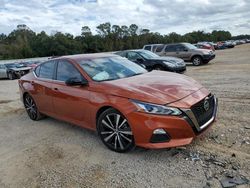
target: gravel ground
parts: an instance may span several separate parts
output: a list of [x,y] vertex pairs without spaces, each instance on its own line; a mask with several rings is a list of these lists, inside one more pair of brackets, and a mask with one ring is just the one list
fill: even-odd
[[[199,67],[188,66],[188,71],[184,73],[199,81],[219,97],[219,111],[217,121],[211,129],[202,137],[197,139],[189,146],[180,148],[156,150],[147,150],[138,147],[130,153],[122,154],[111,152],[102,144],[95,133],[51,118],[47,118],[37,122],[30,120],[26,114],[19,99],[17,81],[0,80],[0,187],[129,187],[221,187],[221,181],[225,178],[232,177],[250,180],[250,60],[250,44],[237,46],[233,49],[224,50],[216,52],[217,58],[207,65]],[[245,184],[238,187],[250,187]]]

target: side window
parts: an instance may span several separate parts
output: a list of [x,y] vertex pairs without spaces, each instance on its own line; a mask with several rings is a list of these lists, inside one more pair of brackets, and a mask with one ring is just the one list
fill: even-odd
[[165,45],[159,45],[158,47],[157,45],[156,52],[161,52],[163,50],[164,46]]
[[153,50],[152,50],[154,53],[157,47],[157,45],[155,45],[154,47],[153,45]]
[[166,46],[165,51],[166,52],[175,52],[176,50],[176,45],[168,45],[170,46]]
[[40,65],[39,76],[37,76],[41,78],[52,79],[53,77],[54,71],[55,61],[51,61],[44,63]]
[[141,58],[137,53],[133,52],[128,52],[127,57],[128,59],[132,61],[136,61],[137,59],[141,59]]
[[145,46],[144,50],[148,50],[151,51],[151,46]]
[[80,73],[73,64],[72,64],[65,60],[62,60],[58,62],[57,71],[57,75],[56,80],[65,81],[69,79],[70,78],[75,77],[81,79],[82,79],[82,75]]
[[176,45],[176,51],[185,51],[186,48],[184,47],[186,46],[180,45]]

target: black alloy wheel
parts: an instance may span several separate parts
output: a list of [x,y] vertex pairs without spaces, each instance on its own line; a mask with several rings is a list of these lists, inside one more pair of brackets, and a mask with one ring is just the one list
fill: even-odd
[[100,115],[98,119],[97,126],[98,135],[99,135],[102,141],[110,150],[121,153],[129,151],[134,148],[135,145],[132,131],[126,119],[121,113],[114,109],[110,108],[109,108]]
[[195,56],[194,58],[193,56],[192,62],[194,66],[200,66],[203,62],[202,58],[199,56]]
[[42,118],[43,117],[38,110],[34,100],[29,94],[26,94],[24,97],[24,104],[26,111],[27,112],[29,117],[30,117],[30,119],[34,120],[38,120]]

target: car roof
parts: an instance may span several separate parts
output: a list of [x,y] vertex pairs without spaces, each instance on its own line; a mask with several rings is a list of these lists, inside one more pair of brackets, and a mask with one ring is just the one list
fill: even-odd
[[158,45],[165,45],[163,44],[147,44],[143,46],[147,46]]
[[134,49],[130,50],[125,50],[120,52],[140,52],[147,51],[149,50],[139,49]]
[[119,55],[113,54],[111,52],[109,53],[98,53],[84,54],[80,54],[72,55],[62,56],[55,58],[53,58],[53,60],[68,59],[68,60],[79,61],[86,59],[94,59],[99,58],[112,57],[116,57]]

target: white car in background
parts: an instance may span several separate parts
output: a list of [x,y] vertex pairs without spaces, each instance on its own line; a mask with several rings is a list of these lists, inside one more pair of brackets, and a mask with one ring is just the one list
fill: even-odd
[[28,72],[32,69],[31,67],[27,67],[27,66],[21,63],[11,63],[7,64],[0,64],[0,78],[9,78],[11,80],[18,78],[19,78],[24,75],[28,73],[30,73]]

